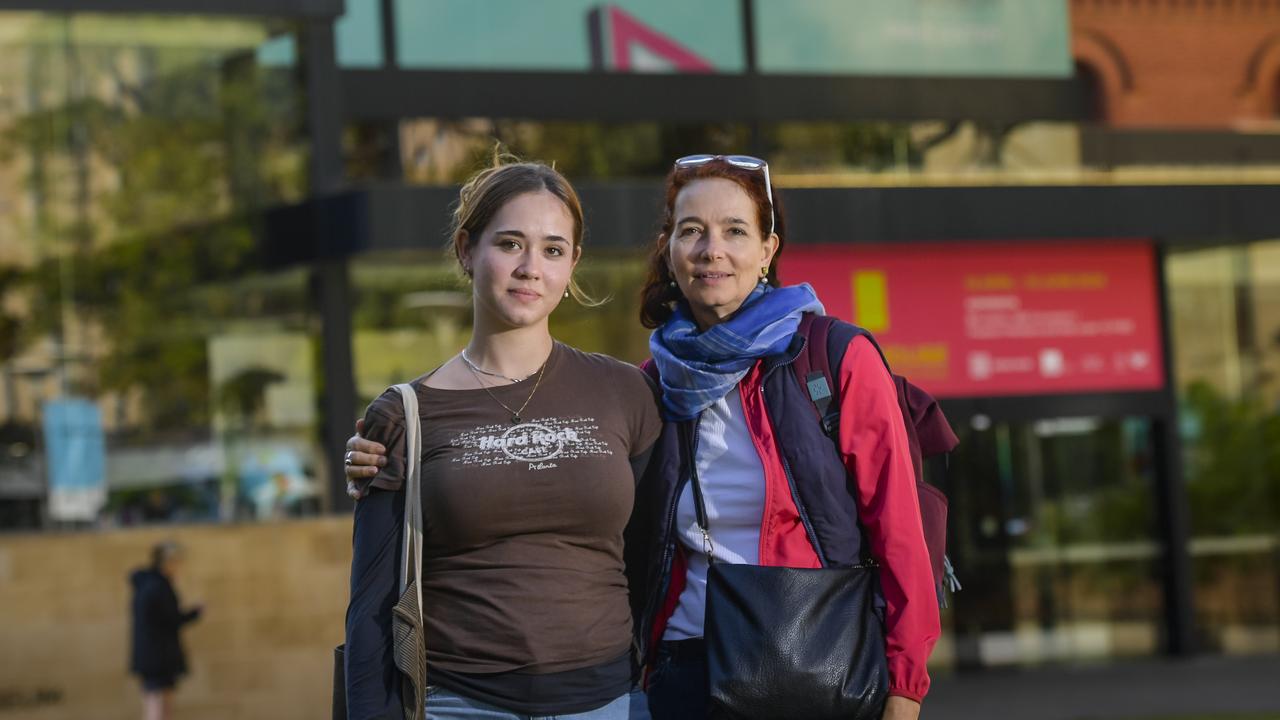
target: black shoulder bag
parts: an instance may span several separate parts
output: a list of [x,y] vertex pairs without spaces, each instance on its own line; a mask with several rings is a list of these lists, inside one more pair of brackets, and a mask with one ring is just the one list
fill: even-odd
[[764,719],[849,720],[879,720],[886,700],[889,683],[886,661],[883,622],[875,605],[879,569],[871,560],[853,567],[805,569],[714,562],[705,506],[694,459],[689,457],[697,521],[709,561],[704,632],[708,663],[710,702],[715,717]]

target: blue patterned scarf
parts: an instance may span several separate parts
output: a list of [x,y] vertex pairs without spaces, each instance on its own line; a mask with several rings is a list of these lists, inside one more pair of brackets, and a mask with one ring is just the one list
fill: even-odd
[[757,359],[786,350],[805,312],[825,313],[811,285],[805,284],[775,289],[766,285],[757,286],[739,309],[727,320],[700,333],[684,302],[678,303],[674,315],[650,336],[650,350],[660,374],[663,393],[663,403],[671,420],[687,420],[696,417],[740,382]]

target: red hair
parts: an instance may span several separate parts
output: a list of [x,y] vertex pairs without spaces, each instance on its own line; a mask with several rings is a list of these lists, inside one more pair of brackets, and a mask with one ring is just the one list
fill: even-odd
[[647,277],[641,293],[640,320],[646,328],[657,328],[673,315],[673,304],[683,297],[676,286],[667,261],[669,241],[674,228],[674,205],[681,190],[693,181],[710,178],[722,178],[734,182],[746,192],[757,209],[757,224],[763,234],[773,220],[774,232],[778,237],[778,245],[770,264],[766,278],[769,285],[778,285],[776,267],[785,242],[785,220],[776,190],[771,204],[765,188],[764,177],[761,172],[737,167],[720,158],[693,167],[673,169],[666,179],[662,227],[651,249]]

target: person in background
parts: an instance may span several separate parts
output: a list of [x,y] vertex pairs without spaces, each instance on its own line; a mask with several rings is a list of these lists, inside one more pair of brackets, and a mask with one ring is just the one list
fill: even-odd
[[132,632],[130,671],[140,677],[143,694],[143,720],[168,720],[172,715],[172,693],[179,677],[187,672],[186,659],[180,637],[181,628],[199,618],[203,609],[198,605],[183,610],[174,588],[173,581],[183,561],[183,549],[176,542],[164,541],[152,547],[150,566],[132,572],[130,579],[133,590],[131,610]]

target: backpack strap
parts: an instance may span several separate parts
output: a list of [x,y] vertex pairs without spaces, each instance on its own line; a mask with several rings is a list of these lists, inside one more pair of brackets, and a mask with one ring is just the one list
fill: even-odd
[[824,431],[829,436],[833,436],[835,425],[829,418],[833,404],[838,408],[835,402],[833,381],[826,349],[826,339],[830,325],[830,318],[809,313],[804,313],[797,332],[806,338],[806,346],[793,362],[793,369],[802,386],[806,388],[809,398],[813,402]]
[[947,501],[943,492],[923,481],[923,461],[917,424],[919,420],[912,411],[907,398],[914,398],[937,411],[925,414],[928,420],[941,424],[930,431],[930,454],[945,453],[955,446],[956,440],[932,397],[900,376],[893,375],[884,353],[872,335],[863,329],[832,317],[805,314],[797,331],[806,337],[807,345],[792,364],[800,385],[806,388],[821,421],[824,432],[839,446],[840,400],[835,396],[839,389],[833,370],[842,366],[848,347],[859,334],[872,343],[891,376],[904,424],[915,478],[922,519],[938,600],[942,607],[947,607],[946,594],[961,589],[954,570],[945,553]]
[[652,358],[648,358],[640,365],[640,369],[652,380],[659,389],[661,389],[660,374],[655,362]]
[[806,337],[806,346],[793,363],[793,368],[801,384],[806,390],[815,407],[824,432],[834,440],[838,433],[840,406],[836,396],[838,388],[833,370],[841,365],[849,344],[856,335],[864,333],[856,326],[841,322],[830,316],[805,313],[797,331]]

